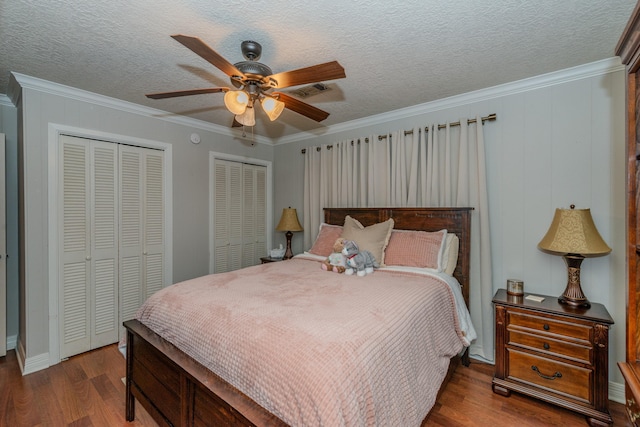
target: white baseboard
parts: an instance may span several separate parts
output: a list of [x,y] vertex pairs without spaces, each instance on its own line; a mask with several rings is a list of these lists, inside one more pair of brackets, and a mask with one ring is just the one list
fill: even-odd
[[24,373],[24,372],[25,350],[21,342],[17,342],[16,352],[16,356],[19,366],[20,370]]
[[14,350],[16,349],[17,341],[17,335],[12,335],[14,336],[8,336],[7,339],[6,346],[7,350]]
[[612,382],[609,382],[609,400],[625,405],[625,389],[624,384]]
[[45,369],[49,367],[49,353],[44,353],[42,354],[25,359],[22,374],[25,375],[39,371]]
[[48,353],[44,353],[39,355],[27,358],[24,348],[21,342],[18,341],[16,351],[17,360],[23,376],[45,369],[49,367],[49,357]]

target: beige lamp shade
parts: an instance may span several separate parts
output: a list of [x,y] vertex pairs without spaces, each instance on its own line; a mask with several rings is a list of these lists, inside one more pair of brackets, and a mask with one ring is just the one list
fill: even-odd
[[284,208],[282,214],[281,218],[276,228],[277,231],[288,231],[295,232],[304,231],[298,220],[296,208],[288,208]]
[[273,121],[279,117],[285,107],[284,103],[274,98],[264,96],[266,97],[262,99],[261,104],[263,109],[271,121]]
[[556,209],[554,217],[549,229],[538,245],[538,249],[558,255],[574,254],[584,256],[584,257],[605,255],[611,252],[611,248],[606,244],[600,235],[595,225],[589,209],[574,209],[573,204],[570,209]]
[[224,96],[224,101],[225,105],[230,112],[236,115],[240,115],[244,113],[248,105],[249,101],[249,97],[245,92],[240,90],[241,91],[228,91]]
[[247,107],[243,113],[241,114],[236,115],[235,118],[237,122],[244,126],[248,126],[250,127],[255,125],[255,111],[253,107],[251,106],[247,106]]

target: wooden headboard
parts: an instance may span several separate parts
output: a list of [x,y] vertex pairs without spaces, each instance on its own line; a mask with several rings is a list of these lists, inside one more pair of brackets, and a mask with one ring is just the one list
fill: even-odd
[[356,219],[363,225],[367,226],[393,218],[395,229],[430,231],[435,231],[447,229],[449,233],[455,233],[459,239],[459,255],[454,275],[461,285],[463,295],[468,308],[469,306],[470,245],[471,229],[471,207],[462,207],[458,208],[324,208],[324,221],[329,224],[344,225],[344,218],[348,215]]

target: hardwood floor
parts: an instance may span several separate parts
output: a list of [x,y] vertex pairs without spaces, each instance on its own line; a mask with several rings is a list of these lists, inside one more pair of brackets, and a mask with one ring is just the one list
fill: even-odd
[[[491,387],[491,383],[493,375],[493,365],[484,364],[472,359],[470,367],[466,368],[462,366],[458,367],[449,383],[432,410],[427,423],[430,426],[512,426],[525,427],[556,426],[571,427],[575,426],[584,427],[588,425],[584,416],[513,392],[510,397],[506,398],[493,393]],[[627,419],[624,406],[618,403],[610,401],[609,407],[615,426],[633,426]]]
[[16,358],[15,351],[9,351],[6,357],[0,358],[0,427],[63,426],[83,427],[88,426],[156,426],[155,422],[139,405],[136,409],[136,421],[129,423],[125,421],[125,413],[124,384],[121,379],[125,376],[125,361],[115,344],[79,355],[45,370],[22,376]]
[[[157,426],[140,405],[136,405],[136,421],[129,423],[124,420],[124,385],[121,379],[125,374],[125,363],[115,344],[77,356],[50,368],[25,376],[21,375],[14,351],[9,351],[7,356],[0,359],[0,427],[69,426],[78,427],[91,426]],[[508,399],[495,394],[490,390],[494,366],[472,361],[470,368],[459,367],[434,407],[426,426],[544,426],[583,427],[587,425],[583,416],[514,393]],[[626,418],[623,405],[610,401],[610,410],[616,426],[632,426]]]

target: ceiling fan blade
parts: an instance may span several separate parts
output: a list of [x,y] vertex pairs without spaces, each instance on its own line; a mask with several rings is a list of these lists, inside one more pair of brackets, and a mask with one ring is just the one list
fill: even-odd
[[222,71],[230,77],[235,76],[243,77],[245,75],[231,63],[211,48],[200,39],[196,37],[181,35],[174,35],[170,36]]
[[230,88],[222,87],[218,87],[214,88],[209,88],[188,90],[180,91],[164,92],[158,93],[146,94],[146,97],[153,99],[160,99],[176,97],[205,94],[223,92],[227,92]]
[[275,80],[275,88],[283,88],[322,81],[344,78],[346,77],[344,68],[336,61],[326,63],[290,71],[278,73],[269,76],[266,78]]
[[285,107],[291,110],[307,117],[318,122],[325,120],[329,115],[329,113],[317,108],[313,106],[281,92],[273,92],[273,95],[277,96],[279,100],[285,103]]

